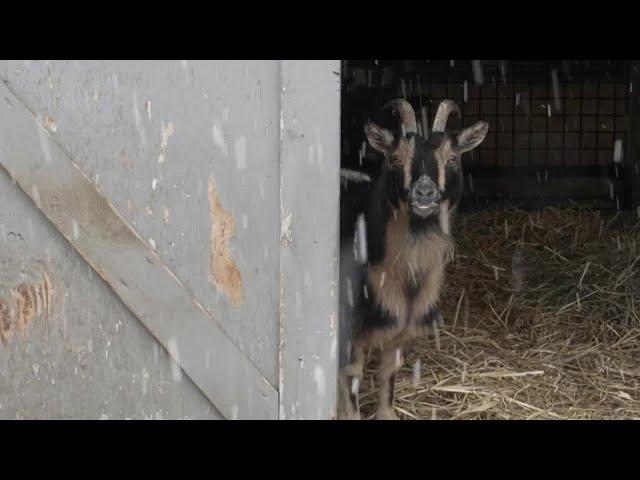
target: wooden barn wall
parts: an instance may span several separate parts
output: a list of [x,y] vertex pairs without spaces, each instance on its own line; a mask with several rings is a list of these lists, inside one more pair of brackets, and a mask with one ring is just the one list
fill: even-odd
[[[276,391],[300,376],[300,387],[289,387],[292,405],[286,417],[328,418],[335,407],[335,342],[337,261],[337,220],[322,230],[322,223],[337,215],[339,149],[339,62],[302,62],[291,75],[291,117],[283,121],[283,61],[237,61],[0,61],[0,80],[34,115],[126,220],[155,249],[158,256],[216,320]],[[0,175],[0,298],[13,302],[25,288],[33,306],[7,328],[0,343],[0,418],[221,418],[220,414],[141,324],[48,221],[22,190],[3,171]],[[308,87],[315,85],[329,98],[322,117],[313,122],[304,108],[318,92]],[[215,255],[221,255],[239,274],[240,281],[211,274]],[[285,355],[296,355],[296,361],[282,369],[283,329],[292,345]],[[235,231],[221,240],[213,223],[221,218]],[[290,149],[288,173],[283,177],[281,151]],[[284,137],[282,129],[296,130],[302,136],[295,142]],[[310,402],[309,387],[323,392],[322,400]],[[325,190],[305,188],[320,179],[328,182]],[[294,253],[282,253],[283,238],[290,239]],[[289,276],[284,299],[280,271],[284,269]],[[316,254],[316,263],[304,268],[310,250]],[[313,223],[304,217],[312,212],[322,211]],[[317,304],[301,304],[301,298],[314,299]],[[315,284],[327,286],[314,293]],[[298,177],[301,185],[290,187]]]
[[280,419],[327,419],[336,417],[336,395],[338,355],[339,229],[338,215],[340,194],[339,186],[340,140],[340,62],[331,60],[314,62],[282,61],[282,70],[281,210],[280,329]]

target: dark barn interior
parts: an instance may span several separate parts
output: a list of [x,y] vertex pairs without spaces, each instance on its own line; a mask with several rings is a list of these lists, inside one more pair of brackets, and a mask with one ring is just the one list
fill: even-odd
[[370,60],[343,62],[343,167],[373,172],[377,165],[375,154],[369,147],[361,159],[359,154],[364,142],[362,127],[368,113],[393,98],[403,97],[413,105],[420,122],[419,128],[429,128],[428,123],[441,99],[454,99],[460,107],[466,125],[483,118],[490,123],[489,134],[479,150],[473,152],[464,160],[466,208],[476,208],[494,201],[509,201],[525,207],[538,207],[576,201],[600,208],[632,208],[633,181],[638,182],[638,161],[632,150],[629,131],[632,91],[631,74],[632,64],[628,61],[397,61]]
[[[342,62],[342,95],[341,281],[341,363],[348,354],[350,315],[357,298],[362,269],[358,267],[354,234],[357,216],[363,211],[371,183],[362,174],[374,179],[384,158],[367,145],[362,127],[369,116],[390,99],[405,98],[416,112],[419,133],[427,136],[439,102],[446,98],[457,101],[462,118],[451,116],[448,126],[455,129],[482,120],[489,122],[489,132],[481,146],[462,157],[465,192],[453,228],[457,258],[447,269],[447,282],[441,301],[446,323],[433,338],[418,339],[397,383],[397,414],[402,418],[640,418],[640,345],[640,280],[640,221],[640,105],[634,80],[638,77],[638,62],[619,60],[355,60]],[[360,402],[365,418],[372,418],[375,401],[375,374],[369,366],[361,387]],[[375,351],[368,365],[375,365]]]

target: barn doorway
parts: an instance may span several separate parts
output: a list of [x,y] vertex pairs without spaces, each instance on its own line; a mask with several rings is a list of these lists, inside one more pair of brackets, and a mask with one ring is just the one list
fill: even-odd
[[[449,126],[456,129],[483,120],[489,123],[489,132],[480,147],[463,156],[464,194],[451,231],[457,247],[454,261],[448,266],[440,304],[445,324],[431,336],[415,340],[396,381],[396,414],[404,419],[638,418],[640,411],[637,361],[640,350],[640,177],[638,131],[637,62],[614,60],[585,61],[463,60],[366,60],[342,62],[342,144],[340,314],[341,366],[347,361],[354,306],[360,300],[364,270],[362,243],[357,241],[367,224],[360,218],[384,158],[367,144],[362,127],[370,114],[392,98],[405,98],[415,110],[419,133],[428,135],[438,105],[445,97],[457,102],[462,118],[452,117]],[[361,382],[359,403],[363,418],[373,418],[376,403],[375,354],[372,350]]]

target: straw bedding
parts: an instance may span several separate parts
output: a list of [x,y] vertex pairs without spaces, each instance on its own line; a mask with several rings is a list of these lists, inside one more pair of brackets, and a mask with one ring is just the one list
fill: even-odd
[[[597,211],[574,207],[563,209],[548,208],[537,213],[508,208],[461,215],[455,220],[456,260],[447,268],[447,280],[440,306],[445,319],[443,328],[430,337],[415,340],[408,351],[407,362],[397,376],[395,409],[402,419],[616,419],[640,418],[640,222],[637,217],[620,213],[608,215]],[[376,352],[371,352],[360,391],[360,402],[363,418],[373,418],[377,399],[375,380]]]

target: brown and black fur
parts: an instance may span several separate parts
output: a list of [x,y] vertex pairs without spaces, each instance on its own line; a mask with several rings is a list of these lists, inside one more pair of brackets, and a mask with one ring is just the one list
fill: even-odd
[[[365,130],[370,145],[385,154],[386,159],[374,184],[365,217],[367,228],[368,262],[356,312],[356,326],[351,343],[351,360],[340,375],[340,390],[342,395],[341,418],[359,418],[357,403],[357,389],[362,373],[367,348],[380,348],[378,419],[394,419],[393,400],[395,374],[403,364],[405,344],[411,339],[424,334],[443,319],[437,309],[446,264],[453,258],[454,245],[448,230],[448,214],[455,208],[462,194],[463,180],[459,156],[482,142],[487,130],[487,123],[480,122],[457,135],[435,132],[426,139],[413,131],[411,120],[406,113],[414,114],[404,101],[397,100],[386,105],[383,111],[388,115],[366,125]],[[422,207],[423,200],[416,200],[416,189],[422,181],[431,195],[437,195],[437,201],[431,199]],[[396,107],[405,108],[405,117],[399,114]]]

